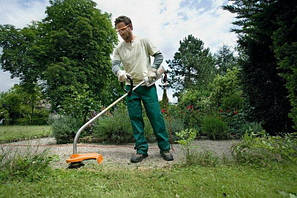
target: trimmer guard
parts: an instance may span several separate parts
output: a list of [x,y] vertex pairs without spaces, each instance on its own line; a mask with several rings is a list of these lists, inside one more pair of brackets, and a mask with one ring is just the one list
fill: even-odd
[[66,160],[67,163],[74,163],[81,162],[85,160],[95,159],[98,163],[99,165],[103,160],[103,156],[101,154],[93,153],[86,153],[84,154],[72,154],[69,159]]

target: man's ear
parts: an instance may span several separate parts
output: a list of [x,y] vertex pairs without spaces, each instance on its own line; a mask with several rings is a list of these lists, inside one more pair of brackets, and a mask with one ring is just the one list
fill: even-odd
[[133,30],[133,26],[131,22],[129,25],[129,26],[131,30]]

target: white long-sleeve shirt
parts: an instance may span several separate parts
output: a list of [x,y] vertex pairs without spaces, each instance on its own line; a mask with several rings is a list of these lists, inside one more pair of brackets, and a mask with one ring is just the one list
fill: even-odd
[[[133,41],[130,43],[123,41],[118,45],[114,51],[112,61],[113,65],[112,70],[116,76],[119,69],[120,62],[122,63],[125,71],[130,74],[135,84],[141,82],[144,78],[148,76],[149,71],[153,69],[154,67],[158,68],[163,60],[163,57],[159,50],[147,39],[140,39],[136,36]],[[158,59],[154,61],[153,67],[152,67],[151,62],[151,56],[157,55],[156,54],[160,55]]]

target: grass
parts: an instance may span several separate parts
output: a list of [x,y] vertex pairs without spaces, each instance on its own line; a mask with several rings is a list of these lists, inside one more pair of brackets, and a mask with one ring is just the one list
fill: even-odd
[[[109,198],[136,197],[163,198],[172,197],[176,198],[189,197],[242,197],[246,198],[251,197],[297,197],[297,164],[288,162],[286,163],[271,163],[271,166],[261,167],[249,165],[239,164],[233,161],[220,161],[209,153],[198,155],[191,154],[188,159],[186,164],[175,165],[172,167],[157,169],[127,169],[123,168],[117,169],[101,165],[90,164],[80,169],[54,169],[50,167],[50,162],[55,159],[45,153],[36,153],[24,155],[14,155],[12,150],[7,150],[1,149],[0,154],[0,197],[100,197]],[[11,141],[16,140],[16,135],[19,138],[29,138],[37,137],[38,134],[50,134],[50,127],[46,126],[15,126],[13,127],[0,127],[0,139],[10,131],[12,139],[6,138],[5,141]],[[47,131],[47,133],[41,133],[41,131]],[[17,156],[12,158],[9,156]]]
[[272,168],[254,168],[249,166],[222,165],[215,167],[189,166],[185,167],[177,166],[170,169],[126,170],[127,169],[113,170],[96,166],[90,169],[85,167],[81,169],[71,170],[56,169],[48,176],[36,182],[21,181],[16,181],[0,185],[0,197],[99,197],[109,198],[124,197],[147,197],[151,198],[156,197],[236,197],[242,197],[246,198],[251,197],[287,197],[284,195],[297,195],[297,188],[296,184],[297,178],[297,165],[291,164]]
[[51,135],[51,126],[47,126],[46,125],[42,126],[0,126],[0,143],[4,143],[11,142],[28,139],[32,139],[44,137],[47,137]]

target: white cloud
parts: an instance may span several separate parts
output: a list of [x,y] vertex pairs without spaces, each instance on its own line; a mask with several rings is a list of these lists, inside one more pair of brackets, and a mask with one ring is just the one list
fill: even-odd
[[[163,52],[165,60],[172,59],[179,46],[179,41],[184,39],[187,35],[191,34],[200,39],[205,43],[205,47],[209,47],[213,54],[224,44],[234,47],[236,43],[236,35],[230,31],[234,17],[231,13],[224,11],[221,7],[227,0],[213,0],[193,1],[171,0],[152,0],[148,1],[130,0],[123,1],[121,0],[93,0],[97,3],[97,7],[104,12],[112,13],[112,23],[118,15],[126,15],[131,18],[134,26],[134,33],[139,36],[149,38]],[[22,0],[0,0],[0,24],[11,24],[19,27],[23,27],[27,25],[33,20],[39,20],[45,17],[45,11],[46,7],[49,3],[45,0],[30,0],[24,1],[28,4],[26,6]],[[184,6],[180,6],[182,1]]]
[[45,12],[46,6],[50,5],[49,4],[48,1],[38,0],[26,0],[28,1],[20,0],[0,0],[0,24],[11,24],[19,28],[21,28],[28,25],[29,24],[33,21],[40,20],[45,17]]

